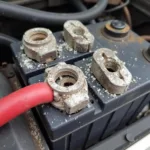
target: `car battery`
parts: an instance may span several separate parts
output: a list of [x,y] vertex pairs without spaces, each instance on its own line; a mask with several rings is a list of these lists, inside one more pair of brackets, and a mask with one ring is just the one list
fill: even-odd
[[[45,74],[44,72],[45,68],[53,67],[59,62],[65,62],[79,67],[83,72],[86,77],[88,85],[88,94],[90,99],[90,103],[87,107],[75,114],[69,115],[55,108],[49,104],[36,107],[36,114],[41,123],[42,129],[47,137],[47,140],[52,150],[59,150],[57,149],[68,150],[85,149],[113,134],[116,131],[135,121],[139,112],[150,102],[149,94],[150,82],[149,74],[150,70],[149,63],[142,54],[149,48],[149,43],[145,41],[140,37],[130,30],[126,24],[120,21],[111,21],[94,24],[87,26],[88,29],[95,39],[93,46],[89,52],[80,53],[71,49],[71,50],[67,47],[61,32],[53,33],[57,41],[60,55],[54,61],[44,64],[38,62],[27,58],[23,52],[22,42],[11,44],[14,56],[14,60],[22,78],[26,85],[45,81]],[[101,48],[108,48],[116,52],[119,59],[124,62],[127,68],[132,75],[132,81],[126,92],[120,95],[111,94],[102,86],[98,80],[96,80],[91,70],[91,66],[94,52]]]

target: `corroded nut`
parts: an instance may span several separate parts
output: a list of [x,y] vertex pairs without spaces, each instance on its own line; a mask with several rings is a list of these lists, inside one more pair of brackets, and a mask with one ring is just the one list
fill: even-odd
[[97,50],[93,55],[92,65],[91,70],[94,75],[96,78],[106,90],[108,90],[109,93],[116,94],[120,94],[124,93],[127,89],[132,80],[132,76],[128,69],[125,67],[125,63],[120,60],[115,54],[115,52],[109,49],[105,48],[100,48],[102,49]]
[[74,20],[71,20],[67,21],[64,25],[64,38],[66,42],[69,46],[75,50],[77,50],[79,52],[88,52],[92,48],[94,41],[94,37],[89,31],[80,21]]
[[54,60],[57,56],[57,49],[56,40],[52,33],[49,29],[43,28],[34,28],[25,32],[25,33],[23,37],[23,41],[24,51],[26,55],[30,58],[43,63],[48,62]]
[[52,103],[53,106],[61,110],[65,111],[69,114],[75,113],[82,109],[86,107],[89,102],[88,89],[87,83],[84,75],[80,68],[79,68],[75,66],[64,63],[59,63],[58,65],[50,68],[48,68],[45,70],[46,76],[46,82],[51,86],[54,91],[54,100]]

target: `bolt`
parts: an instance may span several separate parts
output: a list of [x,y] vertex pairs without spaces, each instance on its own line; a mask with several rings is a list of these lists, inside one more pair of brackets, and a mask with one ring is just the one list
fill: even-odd
[[111,26],[115,29],[121,30],[125,28],[126,27],[126,23],[122,21],[118,20],[114,20],[111,22]]

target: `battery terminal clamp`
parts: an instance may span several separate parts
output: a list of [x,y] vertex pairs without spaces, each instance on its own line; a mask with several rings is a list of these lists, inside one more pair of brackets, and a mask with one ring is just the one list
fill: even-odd
[[63,62],[60,62],[59,64],[53,67],[49,68],[48,67],[45,71],[46,77],[46,82],[50,85],[54,92],[54,100],[52,103],[53,106],[59,109],[68,113],[68,114],[72,114],[77,112],[81,110],[87,106],[89,102],[88,89],[88,87],[87,82],[83,73],[80,68],[77,67],[73,65],[67,64]]
[[97,50],[93,55],[92,65],[91,70],[94,75],[96,78],[105,89],[108,90],[109,93],[116,94],[121,94],[125,92],[130,84],[132,80],[132,76],[128,69],[125,67],[125,63],[123,62],[117,57],[115,52],[109,49],[105,48],[100,48],[102,49]]
[[28,57],[41,63],[46,63],[52,61],[57,58],[57,47],[56,40],[54,36],[50,30],[45,28],[34,28],[25,32],[24,36],[23,37],[23,43],[24,51],[27,56]]
[[64,34],[63,32],[64,38],[66,42],[69,46],[70,47],[75,50],[81,53],[87,52],[90,51],[94,43],[94,37],[89,31],[86,26],[83,25],[80,21],[74,20],[70,20],[66,22],[65,21],[64,28]]

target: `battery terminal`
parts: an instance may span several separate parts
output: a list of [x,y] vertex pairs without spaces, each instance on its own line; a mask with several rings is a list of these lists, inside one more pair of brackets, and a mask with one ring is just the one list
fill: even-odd
[[81,110],[87,106],[89,102],[88,89],[87,82],[83,73],[80,68],[77,67],[73,65],[67,64],[63,62],[60,62],[59,64],[53,67],[49,68],[48,67],[45,71],[46,81],[51,86],[54,91],[54,100],[52,103],[53,106],[61,110],[65,111],[69,114],[72,114],[77,112]]
[[102,49],[98,49],[93,55],[92,65],[91,70],[93,74],[100,83],[109,93],[114,94],[121,94],[125,92],[130,84],[132,80],[132,76],[128,69],[125,67],[125,63],[123,62],[117,57],[115,52],[109,49],[105,48],[100,48]]

